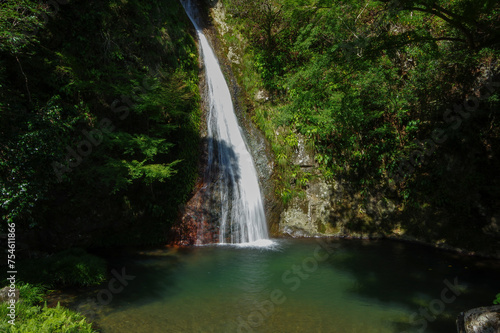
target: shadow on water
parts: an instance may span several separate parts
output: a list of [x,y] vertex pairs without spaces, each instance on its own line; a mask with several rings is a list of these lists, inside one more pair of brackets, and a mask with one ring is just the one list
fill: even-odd
[[107,250],[104,255],[108,261],[110,267],[107,280],[102,285],[84,290],[78,290],[78,297],[71,296],[71,291],[62,301],[66,302],[68,307],[75,309],[92,320],[96,320],[113,312],[127,310],[130,306],[139,307],[167,300],[177,296],[182,292],[179,288],[180,281],[177,273],[183,268],[182,257],[191,253],[193,249],[185,248],[178,249],[164,249],[148,251],[123,250]]
[[[379,241],[341,241],[341,246],[337,253],[328,259],[328,263],[335,269],[339,269],[351,275],[354,283],[347,291],[353,296],[371,299],[387,305],[396,305],[407,309],[415,316],[393,324],[401,331],[407,330],[410,332],[426,326],[426,331],[439,332],[453,331],[455,327],[450,327],[450,320],[454,321],[460,312],[475,307],[491,305],[493,296],[497,290],[500,276],[500,262],[492,260],[479,260],[475,258],[462,256],[414,244],[394,242],[383,240]],[[454,301],[446,303],[441,300],[444,288],[452,291],[445,291],[445,297]],[[424,313],[429,313],[429,319],[425,319]]]
[[210,15],[210,9],[215,7],[219,0],[181,0],[181,3],[190,7],[192,13],[195,17],[196,23],[199,27],[203,29],[208,28],[212,26],[212,19]]
[[[107,256],[110,266],[119,271],[124,267],[127,275],[134,276],[127,286],[99,311],[99,322],[110,332],[124,328],[124,320],[137,326],[137,332],[165,328],[180,332],[233,332],[238,316],[246,318],[255,311],[257,305],[269,299],[271,290],[279,289],[287,299],[285,303],[275,306],[274,311],[255,332],[347,332],[361,327],[367,332],[414,332],[421,331],[431,333],[455,331],[454,321],[459,312],[473,307],[491,304],[498,284],[499,262],[459,256],[412,244],[381,241],[333,240],[330,245],[334,250],[317,271],[309,272],[296,291],[292,289],[291,280],[283,281],[283,273],[305,262],[304,258],[313,256],[316,241],[310,239],[282,240],[278,251],[221,246],[183,247],[141,251],[129,251]],[[432,312],[431,302],[441,299],[443,289],[448,287],[443,280],[454,284],[457,277],[459,295],[435,316]],[[432,320],[422,322],[421,310],[427,310]],[[321,330],[326,325],[339,325],[331,329]],[[107,289],[111,275],[101,289]],[[143,316],[148,316],[148,323],[142,321]],[[445,297],[455,296],[448,292]],[[97,289],[91,297],[96,298]],[[135,330],[127,328],[127,332]]]

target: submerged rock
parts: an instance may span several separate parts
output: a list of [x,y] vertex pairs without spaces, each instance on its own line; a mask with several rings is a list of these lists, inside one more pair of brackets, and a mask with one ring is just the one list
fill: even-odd
[[462,313],[458,316],[457,321],[457,333],[500,333],[500,304],[495,306],[475,308]]

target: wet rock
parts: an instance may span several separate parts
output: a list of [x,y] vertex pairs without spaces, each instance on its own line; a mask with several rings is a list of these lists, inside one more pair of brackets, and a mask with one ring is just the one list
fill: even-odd
[[296,238],[305,237],[311,237],[311,233],[308,232],[300,227],[290,226],[284,226],[283,230],[282,231],[283,234]]
[[495,306],[475,308],[462,313],[458,316],[457,321],[457,333],[500,333],[500,304]]

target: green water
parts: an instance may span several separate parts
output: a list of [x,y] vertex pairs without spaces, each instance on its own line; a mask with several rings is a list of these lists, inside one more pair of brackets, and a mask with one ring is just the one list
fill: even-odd
[[[107,305],[102,307],[98,323],[103,332],[370,332],[456,332],[455,319],[459,312],[477,306],[491,305],[494,297],[500,290],[500,266],[498,261],[464,257],[419,246],[387,241],[321,241],[310,239],[306,240],[278,240],[273,248],[242,248],[231,246],[206,246],[174,251],[169,249],[122,254],[110,257],[110,263],[119,270],[124,267],[127,274],[136,277]],[[451,290],[444,280],[459,285]]]

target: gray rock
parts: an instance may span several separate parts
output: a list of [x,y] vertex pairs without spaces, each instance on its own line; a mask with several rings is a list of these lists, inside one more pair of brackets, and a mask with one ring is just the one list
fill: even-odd
[[229,61],[236,64],[240,64],[241,61],[237,53],[235,52],[234,51],[232,47],[229,47],[229,51],[228,52],[227,57]]
[[269,93],[266,91],[262,89],[256,92],[254,98],[257,102],[261,102],[261,103],[265,102],[269,100]]
[[500,304],[495,306],[475,308],[462,313],[458,316],[457,321],[457,333],[500,333]]
[[280,221],[281,232],[295,237],[314,236],[324,234],[329,222],[331,206],[330,198],[331,194],[331,186],[321,179],[312,179],[309,186],[305,191],[305,197],[294,197],[286,209],[283,210]]
[[295,154],[293,156],[293,161],[292,159],[293,164],[298,165],[303,168],[310,168],[315,166],[314,152],[311,148],[307,147],[306,139],[303,135],[296,133],[297,137],[298,143]]
[[[11,297],[9,297],[10,289],[8,286],[1,289],[0,290],[0,303],[6,302],[10,301]],[[14,292],[15,295],[14,298],[17,302],[19,298],[19,289],[16,288]]]

